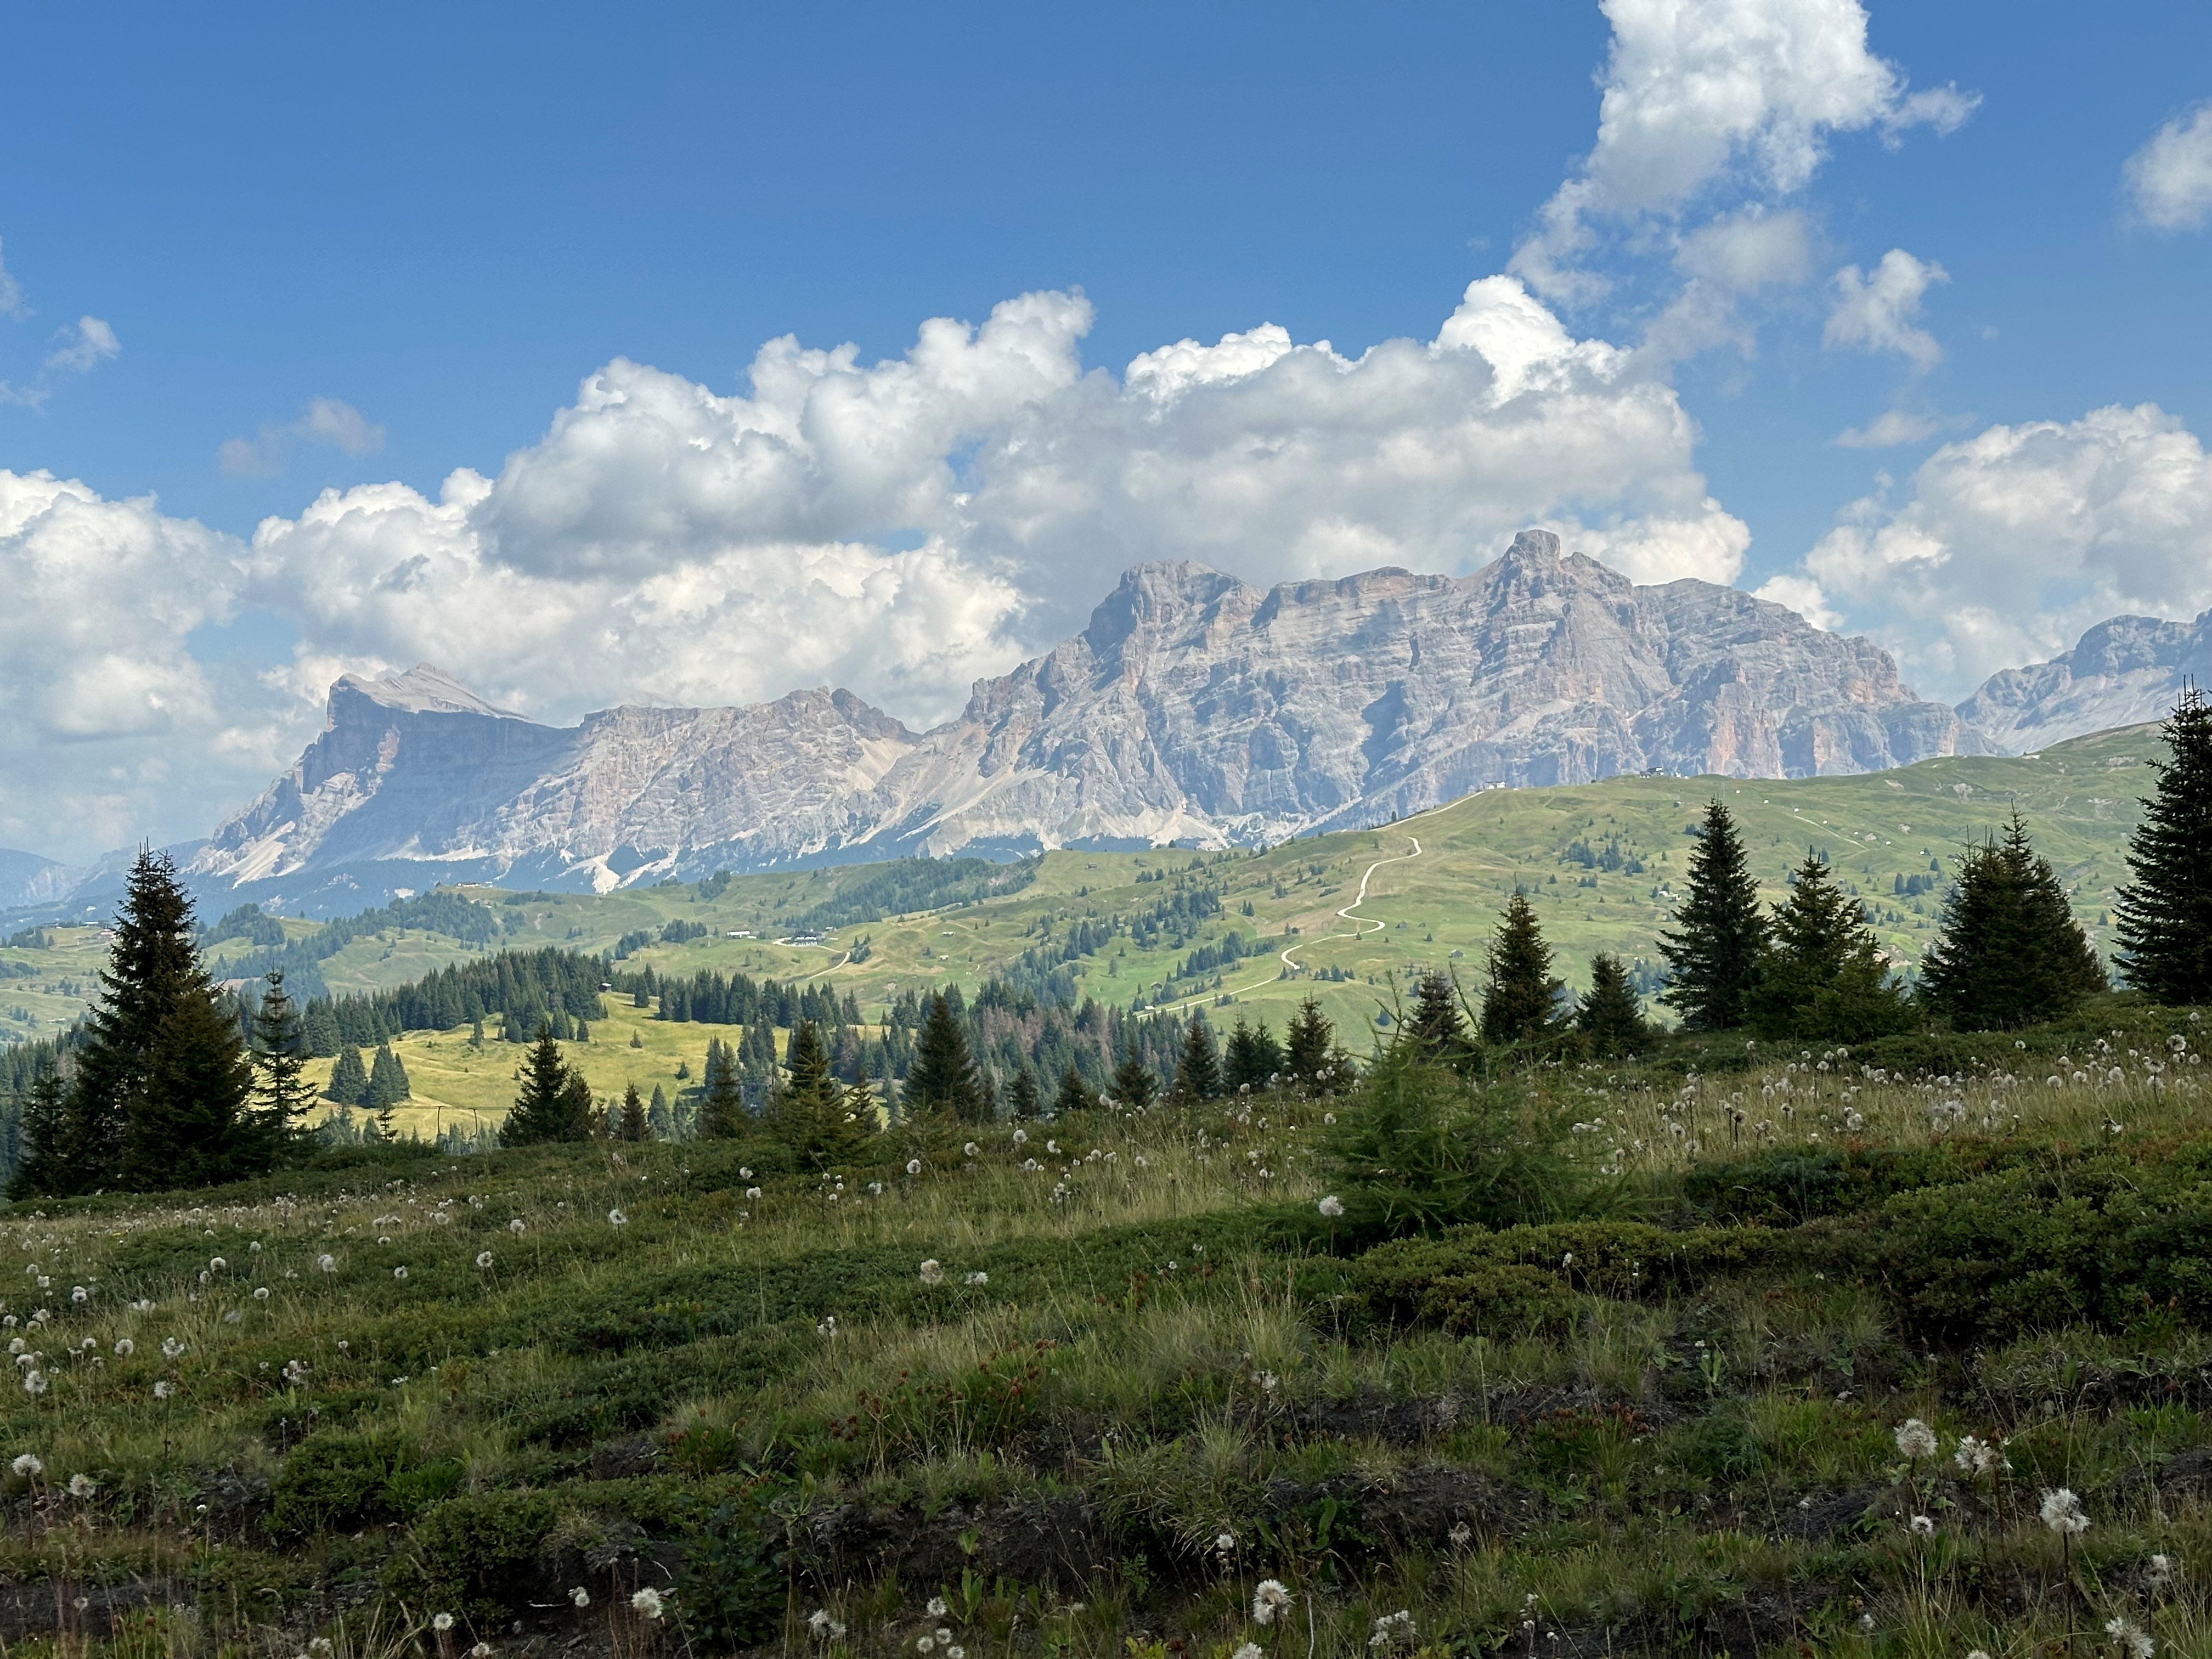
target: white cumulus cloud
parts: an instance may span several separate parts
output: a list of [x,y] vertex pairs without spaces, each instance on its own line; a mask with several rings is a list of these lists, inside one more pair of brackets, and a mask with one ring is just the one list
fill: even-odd
[[1876,496],[1853,504],[1788,580],[1809,605],[1837,610],[1893,650],[1926,695],[1962,696],[1993,671],[2069,649],[2087,626],[2118,613],[2189,617],[2212,605],[2212,462],[2197,436],[2175,417],[2149,404],[2097,409],[2075,422],[2041,421],[1996,426],[1940,448],[1914,472],[1907,497],[1895,506]]
[[1928,289],[1949,281],[1948,273],[1934,261],[1923,261],[1901,248],[1891,248],[1870,273],[1852,264],[1838,270],[1831,280],[1835,300],[1823,332],[1824,343],[1832,348],[1854,348],[1870,352],[1893,350],[1907,357],[1917,372],[1930,368],[1942,358],[1942,348],[1930,333],[1915,325]]
[[1830,134],[1878,129],[1889,139],[1916,124],[1948,131],[1967,118],[1978,100],[1952,87],[1909,94],[1902,72],[1867,49],[1867,15],[1858,0],[1604,0],[1613,37],[1602,80],[1600,127],[1595,147],[1540,211],[1537,230],[1517,249],[1511,268],[1547,296],[1587,300],[1605,286],[1586,263],[1602,223],[1629,224],[1645,216],[1676,216],[1725,187],[1762,199],[1783,199],[1806,185],[1819,167]]
[[2148,224],[2164,230],[2198,229],[2212,219],[2212,101],[2166,123],[2123,167],[2123,184],[2136,212]]
[[[51,703],[0,767],[0,822],[46,825],[17,838],[86,855],[127,823],[167,837],[201,832],[297,752],[336,674],[436,662],[501,703],[556,721],[622,701],[685,704],[757,702],[807,684],[842,684],[918,725],[956,713],[973,682],[1066,636],[1130,562],[1193,557],[1261,583],[1396,565],[1457,573],[1486,563],[1522,528],[1541,523],[1640,580],[1735,578],[1750,538],[1692,466],[1696,428],[1671,388],[1612,343],[1576,335],[1511,276],[1475,281],[1431,340],[1392,339],[1353,357],[1272,325],[1141,354],[1119,375],[1084,367],[1078,349],[1092,313],[1079,294],[1033,294],[1002,303],[979,326],[933,319],[904,356],[877,363],[780,339],[761,349],[744,391],[730,395],[624,359],[607,364],[495,478],[458,470],[434,498],[398,482],[325,491],[298,514],[264,520],[247,544],[39,476],[0,475],[21,500],[8,574],[23,647],[0,666],[6,697]],[[298,631],[296,654],[256,681],[194,660],[191,635],[246,607],[276,613]],[[346,405],[322,399],[277,435],[368,449],[377,430]],[[85,774],[91,742],[110,781],[96,813],[63,801]]]

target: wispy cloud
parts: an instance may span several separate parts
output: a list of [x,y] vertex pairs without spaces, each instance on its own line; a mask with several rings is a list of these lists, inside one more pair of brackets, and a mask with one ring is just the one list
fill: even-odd
[[386,438],[384,427],[370,422],[349,403],[318,395],[289,422],[264,422],[254,438],[232,437],[219,446],[218,459],[224,473],[238,477],[270,477],[283,472],[292,447],[303,443],[327,447],[355,458],[380,452]]

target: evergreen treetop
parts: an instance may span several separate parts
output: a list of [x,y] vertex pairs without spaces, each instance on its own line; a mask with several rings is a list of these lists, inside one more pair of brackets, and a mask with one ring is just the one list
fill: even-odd
[[1432,969],[1423,974],[1417,985],[1415,1005],[1401,1026],[1400,1039],[1414,1042],[1425,1056],[1449,1063],[1462,1058],[1471,1047],[1458,987],[1446,972]]
[[1179,1102],[1194,1103],[1218,1097],[1221,1091],[1221,1068],[1212,1032],[1201,1011],[1194,1011],[1188,1023],[1182,1050],[1178,1060],[1174,1092]]
[[1344,1068],[1337,1054],[1333,1024],[1323,1013],[1317,998],[1310,994],[1302,1002],[1287,1029],[1285,1059],[1281,1073],[1286,1081],[1319,1093],[1333,1092],[1344,1079]]
[[1576,1016],[1577,1025],[1595,1055],[1611,1057],[1636,1054],[1647,1045],[1652,1035],[1626,969],[1617,954],[1601,951],[1591,957],[1591,988],[1580,998]]
[[2024,823],[2016,809],[2002,837],[1968,848],[1960,860],[1958,879],[1945,904],[1937,939],[1921,958],[1918,994],[1923,1002],[1957,1030],[2010,1029],[2063,1017],[2106,985],[2102,968],[2049,863],[2033,850]]
[[1266,1026],[1253,1027],[1240,1012],[1227,1043],[1224,1057],[1224,1085],[1225,1092],[1261,1091],[1272,1086],[1273,1079],[1285,1069],[1284,1049]]
[[1540,1036],[1550,1028],[1560,982],[1550,974],[1553,952],[1542,938],[1536,914],[1525,892],[1516,890],[1510,899],[1488,952],[1487,981],[1482,1007],[1482,1036],[1489,1043],[1507,1045]]
[[521,1085],[515,1103],[501,1130],[501,1144],[506,1147],[588,1139],[589,1087],[584,1089],[580,1122],[570,1072],[549,1024],[542,1024],[538,1038],[527,1052],[517,1075]]
[[642,1143],[652,1139],[646,1103],[633,1081],[626,1085],[619,1115],[615,1128],[616,1137],[627,1143]]
[[1041,1091],[1036,1075],[1025,1063],[1018,1068],[1006,1091],[1006,1099],[1009,1115],[1017,1120],[1033,1120],[1039,1115],[1042,1105]]
[[702,1139],[732,1139],[744,1134],[750,1122],[744,1102],[737,1059],[729,1046],[710,1038],[706,1060],[697,1117],[697,1134]]
[[946,995],[942,992],[932,995],[902,1089],[902,1106],[910,1115],[941,1112],[963,1121],[984,1121],[984,1089],[961,1022]]
[[264,1133],[280,1143],[292,1141],[304,1132],[307,1115],[313,1108],[317,1092],[305,1077],[306,1044],[304,1025],[296,1003],[285,990],[283,970],[273,970],[266,976],[264,991],[253,1017],[252,1059],[255,1073],[252,1105]]
[[1790,896],[1774,912],[1770,937],[1762,952],[1759,978],[1746,1006],[1750,1027],[1762,1036],[1856,1042],[1906,1030],[1912,1018],[1900,989],[1887,983],[1888,969],[1859,901],[1838,887],[1827,863],[1810,852],[1796,871]]
[[2197,1004],[2212,1001],[2212,706],[2192,687],[2185,690],[2161,727],[2170,758],[2153,763],[2157,781],[2129,842],[2130,881],[2120,889],[2112,908],[2114,928],[2122,946],[2117,965],[2130,985],[2163,1004]]
[[1054,1105],[1054,1115],[1063,1115],[1090,1109],[1097,1104],[1096,1095],[1073,1065],[1065,1067],[1057,1088]]
[[1686,896],[1675,913],[1675,928],[1661,935],[1660,948],[1671,975],[1662,999],[1680,1013],[1686,1030],[1734,1030],[1745,1024],[1769,929],[1740,835],[1725,805],[1717,798],[1709,802],[1698,839],[1689,857]]
[[1142,1112],[1149,1107],[1158,1094],[1158,1080],[1133,1044],[1127,1048],[1112,1077],[1109,1086],[1114,1103],[1126,1111]]

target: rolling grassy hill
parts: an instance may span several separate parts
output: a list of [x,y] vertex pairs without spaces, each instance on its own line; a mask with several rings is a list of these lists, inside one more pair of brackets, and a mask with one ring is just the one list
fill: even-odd
[[[868,1019],[903,991],[980,982],[1057,957],[1063,988],[1121,1006],[1233,1007],[1280,1030],[1299,999],[1316,994],[1355,1051],[1397,985],[1431,966],[1455,971],[1473,991],[1498,911],[1516,884],[1533,893],[1564,978],[1583,984],[1589,955],[1601,948],[1654,966],[1692,846],[1686,831],[1716,793],[1734,810],[1770,898],[1784,894],[1786,870],[1817,848],[1863,899],[1894,961],[1909,969],[1933,935],[1950,855],[2019,809],[2074,895],[2077,914],[2101,946],[2109,941],[2108,904],[2159,743],[2153,727],[2086,737],[2033,757],[1938,759],[1886,774],[1790,781],[1622,777],[1586,786],[1484,792],[1395,826],[1314,837],[1261,852],[1060,853],[982,875],[862,865],[586,896],[466,890],[495,918],[488,939],[468,940],[404,924],[356,936],[317,966],[333,993],[392,987],[483,951],[554,945],[591,952],[626,951],[625,966],[686,976],[702,970],[823,979],[855,996]],[[511,1094],[512,1054],[470,1049],[459,1033],[411,1034],[398,1044],[419,1100],[402,1121],[426,1133],[460,1115],[502,1112]],[[15,1016],[9,1036],[49,1034],[80,1010],[103,950],[97,928],[56,932],[52,946],[0,948],[0,1004]],[[679,1062],[696,1076],[714,1026],[670,1025],[626,1009],[573,1054],[601,1093],[671,1080]],[[969,895],[988,886],[1009,890],[826,927],[817,942],[791,943],[808,920],[869,908],[866,894]],[[1251,955],[1180,974],[1233,931]],[[1073,952],[1084,926],[1111,935],[1092,951]],[[314,938],[312,924],[286,921],[293,943]],[[215,948],[221,960],[247,961],[234,941]]]

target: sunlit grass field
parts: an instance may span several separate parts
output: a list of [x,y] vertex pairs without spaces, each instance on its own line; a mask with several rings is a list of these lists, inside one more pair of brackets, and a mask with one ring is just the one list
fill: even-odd
[[[0,1214],[0,1246],[23,1266],[1,1306],[22,1383],[0,1409],[0,1457],[38,1460],[7,1477],[0,1626],[16,1646],[270,1654],[520,1651],[1050,1654],[1784,1652],[1942,1655],[2111,1651],[2139,1629],[2166,1651],[2209,1652],[2212,1352],[2192,1297],[1948,1334],[1914,1297],[1931,1261],[1865,1254],[1853,1230],[1905,1217],[1929,1228],[2017,1191],[2022,1231],[2088,1223],[2147,1205],[2139,1241],[2212,1236],[2212,1156],[2197,1019],[2117,999],[2062,1032],[1665,1055],[1653,1063],[1539,1066],[1485,1086],[1562,1122],[1587,1218],[1487,1238],[1525,1263],[1503,1277],[1448,1238],[1425,1259],[1322,1213],[1360,1173],[1330,1164],[1331,1138],[1361,1102],[1259,1097],[1055,1122],[892,1128],[862,1165],[805,1172],[770,1142],[575,1146],[447,1159],[404,1148],[351,1153],[240,1188],[150,1200],[109,1197]],[[703,1033],[618,1012],[573,1049],[600,1091],[663,1074]],[[516,1051],[453,1034],[407,1046],[418,1091],[498,1098]],[[1744,1223],[1732,1198],[1841,1168],[1881,1176],[1863,1205]],[[2060,1486],[2077,1494],[2087,1530],[2054,1532],[2041,1511]],[[1934,1277],[1984,1273],[1961,1233]],[[1986,1471],[1957,1463],[1963,1436],[1999,1448]],[[1291,1598],[1267,1624],[1252,1611],[1263,1580]],[[1910,1419],[1928,1424],[1934,1455],[1908,1452]]]

